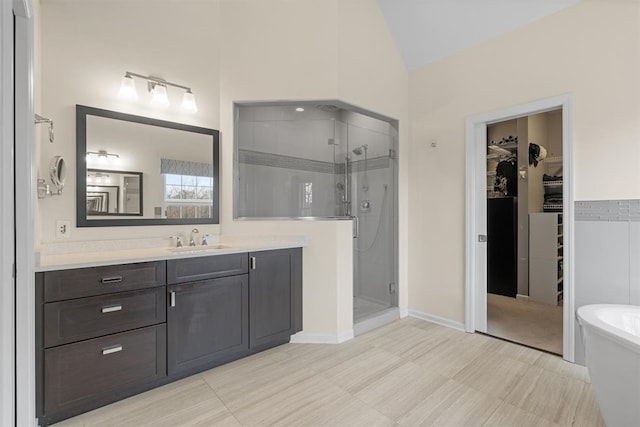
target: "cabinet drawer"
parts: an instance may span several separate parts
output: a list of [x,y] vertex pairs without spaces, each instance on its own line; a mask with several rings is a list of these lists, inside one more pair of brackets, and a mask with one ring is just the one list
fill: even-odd
[[234,254],[218,255],[172,260],[167,260],[167,278],[169,284],[174,284],[190,282],[241,274],[246,274],[248,271],[248,253]]
[[166,314],[166,295],[164,286],[158,288],[56,302],[44,304],[44,347],[50,347],[151,325],[165,322]]
[[44,301],[49,302],[111,293],[132,290],[161,286],[166,284],[166,270],[164,261],[151,262],[110,266],[44,272]]
[[128,390],[153,382],[166,375],[166,329],[164,324],[150,327],[44,350],[44,413],[48,414],[92,408],[104,403],[105,399],[112,401],[118,399],[119,394],[126,394]]

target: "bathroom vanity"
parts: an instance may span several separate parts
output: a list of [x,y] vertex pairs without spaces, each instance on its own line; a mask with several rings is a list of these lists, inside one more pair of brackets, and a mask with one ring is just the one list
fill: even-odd
[[277,249],[245,251],[233,250],[190,252],[151,257],[139,262],[92,265],[73,268],[73,264],[40,268],[36,275],[36,361],[37,413],[41,425],[46,425],[245,356],[288,342],[291,336],[302,329],[302,249],[297,246]]

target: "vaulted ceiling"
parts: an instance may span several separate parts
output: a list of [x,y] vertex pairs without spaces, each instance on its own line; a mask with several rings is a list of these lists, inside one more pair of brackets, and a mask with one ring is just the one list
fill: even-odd
[[378,0],[380,7],[406,65],[410,71],[448,56],[466,48],[474,46],[492,38],[527,24],[578,2],[580,0]]

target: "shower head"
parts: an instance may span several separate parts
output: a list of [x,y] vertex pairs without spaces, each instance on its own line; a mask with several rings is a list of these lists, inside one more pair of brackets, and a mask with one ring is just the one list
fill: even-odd
[[363,144],[363,145],[357,147],[352,150],[352,152],[356,155],[361,155],[363,152],[364,149],[365,154],[367,149],[368,149],[368,145],[367,144]]

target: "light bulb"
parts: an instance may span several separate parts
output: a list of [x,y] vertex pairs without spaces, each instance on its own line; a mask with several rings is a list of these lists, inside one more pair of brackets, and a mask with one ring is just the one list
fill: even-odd
[[170,104],[167,93],[166,86],[159,84],[155,84],[151,92],[151,104],[160,107],[165,108],[169,106]]
[[119,95],[120,98],[128,100],[137,100],[137,92],[135,87],[135,83],[133,79],[130,75],[125,75],[122,80]]
[[187,112],[191,113],[195,113],[198,111],[197,107],[193,93],[189,90],[183,95],[182,109]]

